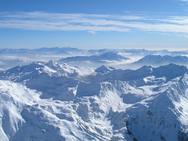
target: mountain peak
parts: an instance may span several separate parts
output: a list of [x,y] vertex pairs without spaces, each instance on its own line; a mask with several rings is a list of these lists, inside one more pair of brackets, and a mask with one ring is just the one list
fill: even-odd
[[103,65],[102,66],[96,69],[95,72],[99,73],[100,74],[104,74],[109,72],[113,70],[114,70],[114,68]]
[[179,76],[183,76],[184,74],[188,72],[187,68],[184,66],[182,66],[174,64],[173,65],[172,63],[167,65],[161,66],[159,67],[154,69],[154,72],[153,72],[155,76],[160,77],[165,76],[167,79],[168,80],[175,78]]

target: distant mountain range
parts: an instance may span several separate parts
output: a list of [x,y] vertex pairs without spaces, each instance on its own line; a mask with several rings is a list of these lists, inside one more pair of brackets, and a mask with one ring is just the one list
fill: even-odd
[[113,61],[118,61],[125,60],[129,59],[118,54],[118,52],[112,52],[108,51],[108,52],[101,53],[96,55],[84,56],[76,56],[64,58],[59,61],[62,62],[75,62],[79,61],[77,62],[81,61],[79,62],[83,61],[98,62]]
[[149,55],[145,56],[139,60],[133,63],[133,65],[143,66],[146,65],[157,66],[164,65],[172,63],[182,65],[188,65],[188,57],[184,56],[175,56],[163,55],[165,56],[159,55]]
[[[80,49],[68,47],[53,47],[51,48],[47,48],[25,49],[0,49],[0,70],[3,70],[20,65],[24,65],[30,63],[38,61],[48,62],[50,60],[59,60],[59,62],[64,63],[68,63],[72,65],[76,65],[78,64],[83,67],[95,69],[102,65],[111,66],[117,68],[129,68],[128,63],[132,69],[134,66],[140,67],[144,65],[154,65],[158,66],[157,63],[160,65],[164,65],[170,63],[174,63],[178,64],[183,65],[188,61],[184,57],[188,55],[188,51],[171,51],[163,50],[157,51],[153,50],[135,49]],[[139,60],[138,62],[135,62],[139,58],[143,58],[143,60]],[[182,62],[186,62],[184,63],[180,63],[182,59],[183,60]],[[132,64],[134,61],[135,63],[136,64]],[[179,56],[182,58],[177,58]],[[165,64],[160,64],[160,63],[164,63]],[[150,61],[152,60],[153,62]],[[179,62],[177,61],[180,60]]]
[[82,49],[70,47],[44,47],[42,48],[38,48],[28,49],[24,48],[22,49],[18,49],[10,48],[0,49],[0,55],[7,54],[31,54],[33,53],[38,54],[42,53],[51,54],[58,54],[74,52],[88,52],[92,54],[96,53],[113,52],[122,52],[129,53],[135,55],[150,55],[154,54],[169,55],[184,55],[188,54],[188,50],[182,51],[177,51],[159,50],[154,50],[136,49]]
[[38,54],[43,53],[47,54],[51,53],[49,54],[58,54],[65,53],[74,52],[78,52],[82,50],[80,49],[68,47],[62,47],[64,48],[58,47],[52,47],[50,48],[44,48],[28,49],[0,49],[0,54],[15,54],[13,55],[18,54],[23,54],[21,55],[28,54],[35,54],[33,53]]

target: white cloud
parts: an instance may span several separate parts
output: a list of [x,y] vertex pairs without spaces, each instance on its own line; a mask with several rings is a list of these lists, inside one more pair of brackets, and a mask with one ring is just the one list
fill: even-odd
[[185,4],[186,6],[188,4],[188,0],[178,0],[181,2]]
[[24,29],[31,30],[54,31],[87,31],[93,33],[100,31],[108,31],[123,32],[127,32],[133,30],[137,30],[151,32],[158,32],[175,33],[179,33],[188,34],[188,17],[184,16],[179,16],[160,18],[154,18],[141,16],[129,15],[118,15],[86,14],[82,13],[78,14],[51,13],[43,12],[22,12],[14,13],[4,12],[0,12],[0,28],[9,28]]

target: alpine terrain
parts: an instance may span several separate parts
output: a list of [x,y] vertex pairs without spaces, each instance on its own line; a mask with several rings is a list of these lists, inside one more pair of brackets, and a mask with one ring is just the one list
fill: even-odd
[[[151,66],[150,62],[144,61],[144,65],[137,69],[127,68],[132,65],[128,63],[126,69],[114,65],[110,66],[109,62],[112,58],[106,54],[102,56],[96,55],[96,50],[95,53],[87,53],[88,57],[78,57],[77,54],[73,57],[52,61],[36,61],[2,70],[0,73],[0,141],[188,141],[188,70],[186,66],[180,65],[174,61],[174,63],[170,62],[159,66]],[[81,66],[70,65],[69,62],[75,59],[79,61],[95,59],[97,56],[98,60],[110,60],[105,63],[90,70],[85,69]],[[125,59],[134,60],[128,55],[126,56],[122,54],[117,55],[117,50],[113,57],[113,60]],[[178,57],[170,56],[174,59],[187,59],[184,57]],[[135,63],[142,62],[138,58]],[[159,57],[162,60],[161,56],[154,56],[155,58]]]

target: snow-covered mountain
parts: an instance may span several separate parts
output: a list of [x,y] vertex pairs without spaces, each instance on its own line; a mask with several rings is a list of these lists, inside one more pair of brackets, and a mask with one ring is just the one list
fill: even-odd
[[127,70],[117,69],[105,66],[101,66],[89,75],[84,75],[80,69],[66,64],[59,64],[56,62],[51,61],[47,63],[41,62],[32,63],[28,65],[15,67],[7,70],[0,73],[0,140],[3,141],[83,141],[172,141],[188,141],[188,135],[188,70],[186,67],[173,64],[157,67],[144,66],[136,70]]
[[146,65],[157,66],[165,65],[173,63],[175,64],[182,65],[186,65],[187,67],[188,63],[188,57],[184,56],[177,56],[163,55],[165,56],[159,55],[148,55],[146,56],[145,56],[139,60],[133,63],[132,65],[139,66],[139,67],[142,66]]
[[63,62],[69,62],[82,61],[86,61],[101,62],[110,61],[125,60],[129,58],[127,58],[122,56],[115,52],[106,52],[99,54],[95,55],[85,56],[78,56],[68,57],[60,60]]
[[[72,67],[66,64],[61,65],[56,63],[52,61],[46,63],[41,62],[33,63],[23,66],[19,66],[9,69],[6,71],[1,72],[0,75],[1,79],[11,80],[12,81],[21,83],[32,89],[35,89],[39,91],[42,91],[43,93],[42,97],[47,98],[62,99],[66,99],[66,100],[72,97],[72,88],[73,89],[77,86],[78,80],[83,74],[78,68]],[[71,94],[69,94],[69,90],[70,92]]]
[[77,56],[66,57],[59,60],[59,63],[67,63],[71,65],[76,66],[87,69],[92,69],[93,71],[99,67],[103,65],[115,67],[119,66],[121,64],[126,64],[126,63],[131,61],[128,56],[123,54],[116,50],[89,50],[88,53],[89,54]]

